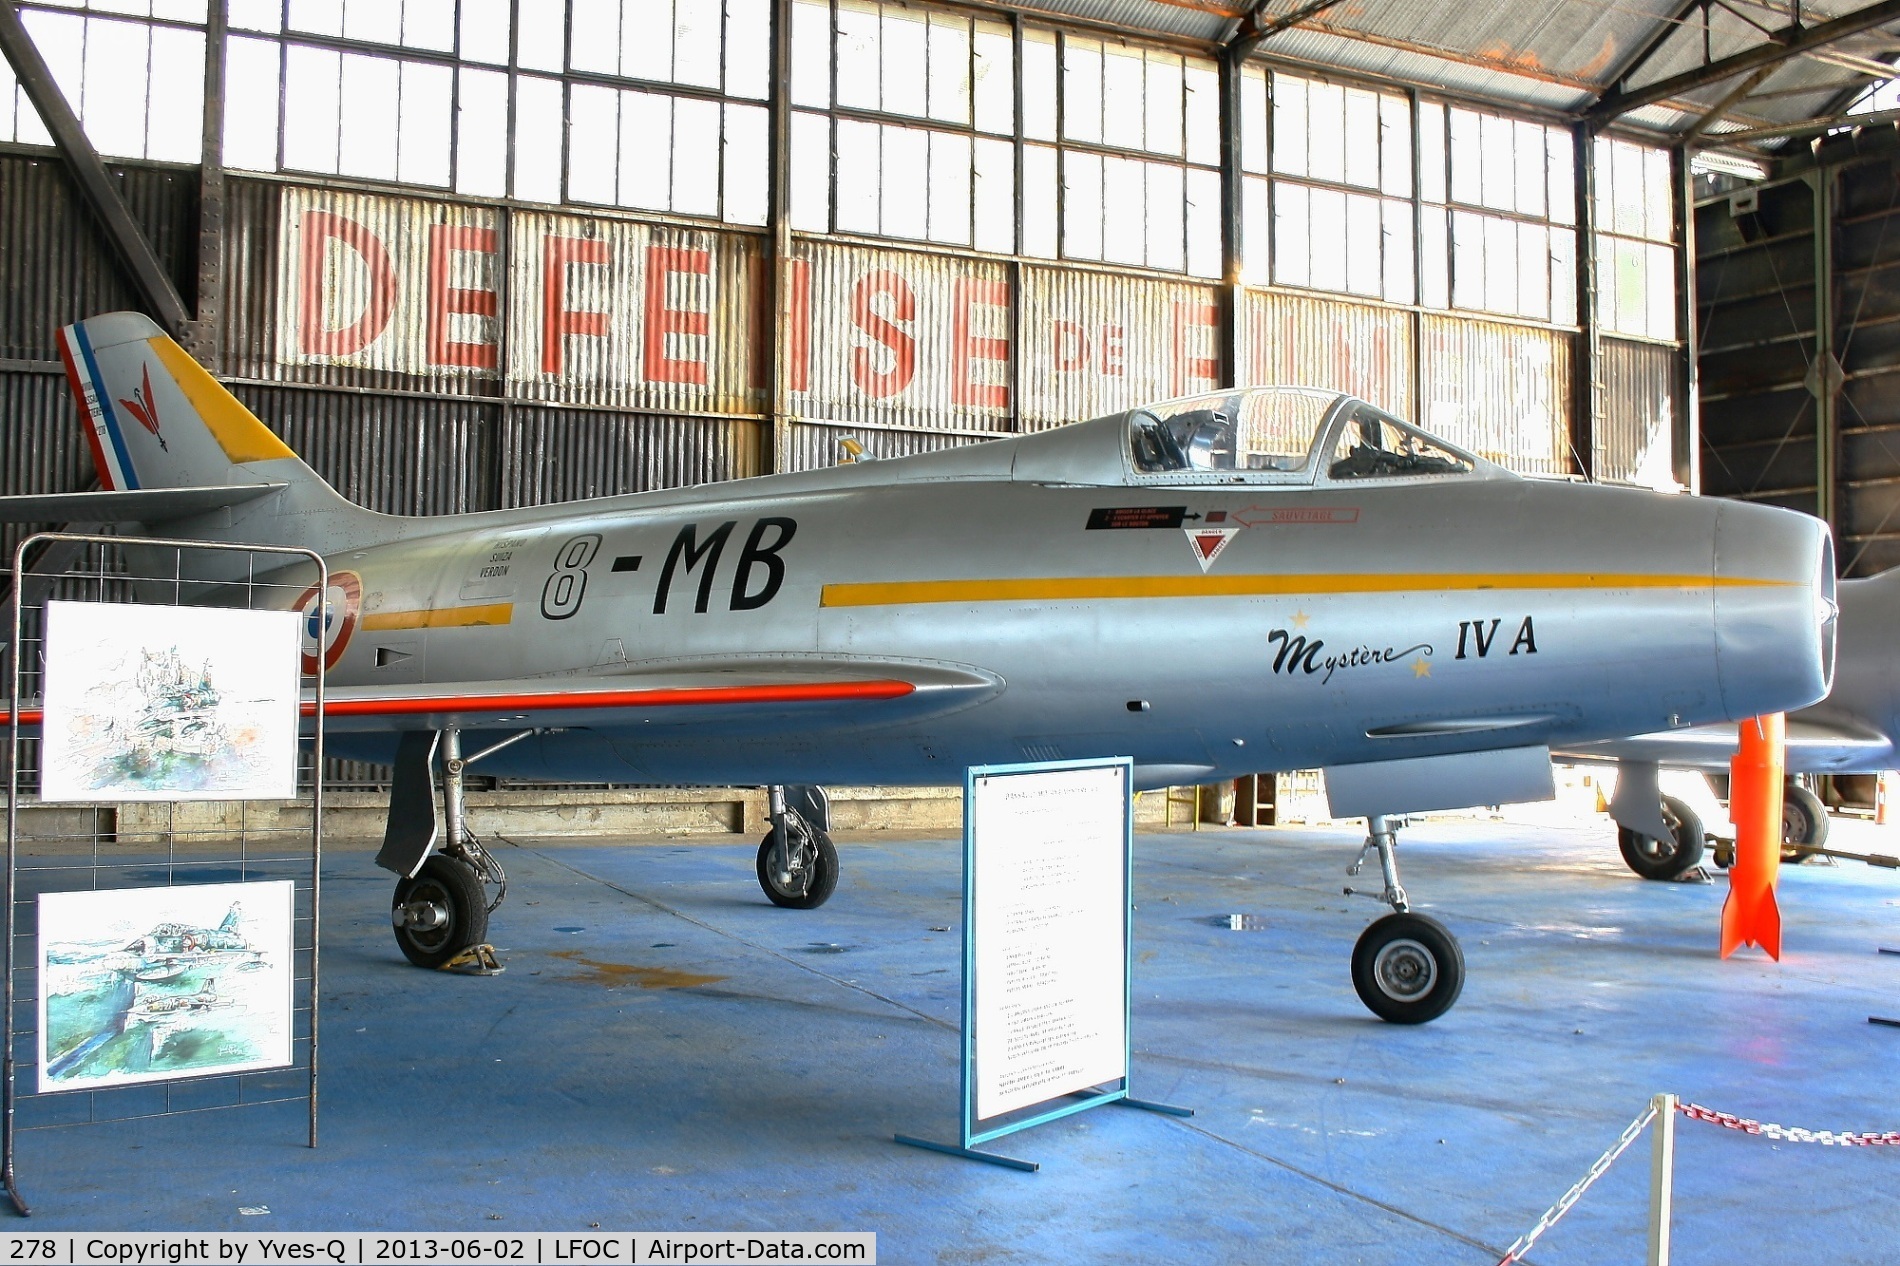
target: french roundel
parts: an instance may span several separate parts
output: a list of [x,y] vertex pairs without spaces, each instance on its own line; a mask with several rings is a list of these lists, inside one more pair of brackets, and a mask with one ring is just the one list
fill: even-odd
[[324,669],[333,668],[342,656],[357,625],[361,606],[362,588],[359,576],[354,571],[331,572],[328,585],[327,608],[320,624],[317,585],[312,585],[298,598],[296,608],[304,616],[301,641],[303,671],[308,674],[317,672],[317,652],[321,648]]

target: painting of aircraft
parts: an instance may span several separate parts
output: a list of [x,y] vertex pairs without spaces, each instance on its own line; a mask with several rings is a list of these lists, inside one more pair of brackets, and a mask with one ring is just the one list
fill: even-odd
[[[1336,814],[1366,817],[1390,912],[1366,929],[1353,954],[1357,993],[1382,1018],[1415,1024],[1445,1012],[1463,987],[1464,962],[1450,930],[1412,908],[1398,877],[1393,814],[1548,796],[1550,748],[1807,706],[1828,691],[1834,633],[1833,546],[1820,521],[1774,508],[1522,477],[1348,395],[1302,388],[1235,388],[926,455],[584,501],[441,517],[386,517],[348,503],[146,317],[114,313],[65,328],[61,344],[104,490],[91,494],[0,499],[0,515],[19,521],[130,522],[171,537],[312,547],[328,560],[329,612],[319,619],[314,572],[279,575],[307,620],[306,665],[327,665],[327,750],[394,765],[391,812],[379,863],[397,874],[391,921],[405,956],[434,967],[484,938],[497,867],[465,830],[461,787],[469,766],[517,779],[768,786],[772,821],[755,866],[770,901],[808,909],[830,897],[839,875],[821,787],[826,783],[959,784],[968,765],[1127,755],[1141,788],[1212,781],[1265,769],[1326,768]],[[227,559],[193,560],[196,599],[216,602]],[[124,413],[136,387],[157,430]]]
[[[1821,799],[1791,776],[1805,774],[1877,774],[1900,765],[1895,736],[1900,736],[1900,661],[1896,660],[1891,631],[1900,626],[1900,568],[1866,578],[1843,580],[1838,583],[1838,640],[1835,679],[1828,697],[1788,716],[1785,767],[1791,777],[1784,788],[1783,839],[1795,859],[1826,843],[1827,815]],[[1700,814],[1679,797],[1661,795],[1656,781],[1659,767],[1725,775],[1738,744],[1734,723],[1712,723],[1564,749],[1558,758],[1587,762],[1615,762],[1619,768],[1618,790],[1611,807],[1625,864],[1644,878],[1670,881],[1701,863],[1709,836]]]

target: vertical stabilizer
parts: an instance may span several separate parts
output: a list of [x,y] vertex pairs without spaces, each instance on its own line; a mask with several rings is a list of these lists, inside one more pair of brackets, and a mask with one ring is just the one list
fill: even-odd
[[193,517],[189,535],[331,549],[359,543],[378,516],[353,505],[333,490],[280,439],[149,318],[137,313],[114,313],[87,319],[59,330],[60,351],[102,487],[110,492],[285,482],[284,492],[234,512]]

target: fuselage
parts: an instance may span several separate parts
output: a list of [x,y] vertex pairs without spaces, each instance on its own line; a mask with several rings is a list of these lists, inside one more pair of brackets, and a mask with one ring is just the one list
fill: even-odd
[[[594,717],[497,752],[482,772],[570,781],[957,783],[969,764],[1130,755],[1146,784],[1495,748],[1578,743],[1795,707],[1823,691],[1828,538],[1817,521],[1771,509],[1611,488],[1524,480],[1489,467],[1460,477],[1284,482],[1143,475],[1128,464],[1117,418],[1066,431],[908,459],[691,489],[405,525],[404,538],[331,553],[333,624],[331,685],[367,688],[505,680],[545,686],[672,673],[734,674],[802,665],[956,683],[941,706],[882,717],[876,709],[700,710],[689,716]],[[336,733],[334,753],[386,759],[391,735]],[[500,733],[533,724],[503,715],[481,722]]]

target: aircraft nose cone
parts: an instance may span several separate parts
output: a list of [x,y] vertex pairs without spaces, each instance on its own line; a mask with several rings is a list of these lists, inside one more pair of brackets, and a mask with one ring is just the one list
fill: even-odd
[[1837,611],[1833,546],[1827,525],[1817,518],[1781,509],[1726,501],[1719,508],[1715,533],[1715,617],[1717,676],[1728,715],[1735,719],[1802,708],[1825,697],[1832,685]]

